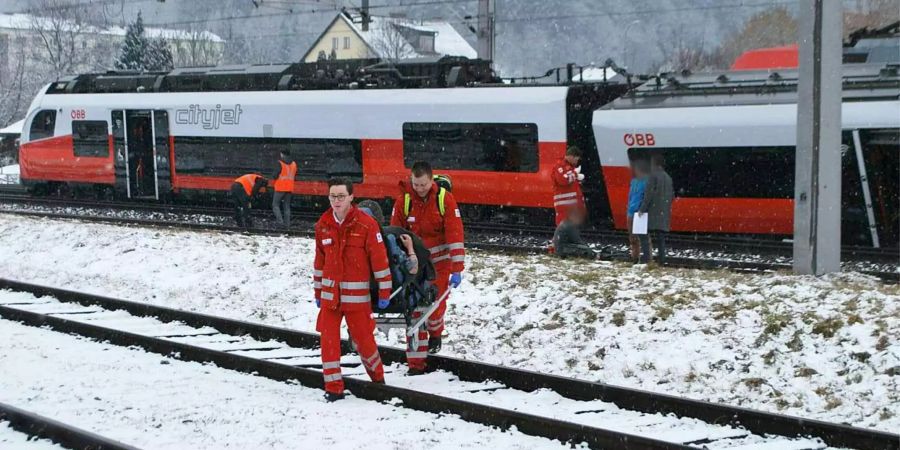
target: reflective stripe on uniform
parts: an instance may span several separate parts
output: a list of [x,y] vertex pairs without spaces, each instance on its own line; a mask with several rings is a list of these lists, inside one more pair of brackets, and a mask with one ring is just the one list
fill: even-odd
[[337,374],[333,374],[325,375],[323,377],[325,382],[332,382],[342,380],[342,375],[339,373],[335,373]]
[[392,288],[392,282],[390,281],[382,281],[378,283],[378,288],[381,289],[388,289]]
[[370,286],[369,282],[340,282],[340,289],[368,289]]
[[446,254],[435,258],[433,258],[431,259],[432,263],[436,263],[441,261],[446,260],[450,258],[450,254]]
[[321,289],[322,287],[322,283],[319,281],[314,281],[314,288],[317,289]]
[[367,303],[371,301],[370,295],[342,295],[340,300],[344,303]]
[[465,258],[463,255],[455,255],[450,258],[452,262],[464,262]]
[[554,202],[554,206],[561,206],[565,205],[576,204],[578,203],[577,199],[572,199],[570,200],[565,200]]
[[322,281],[321,280],[323,286],[328,287],[333,287],[335,282],[331,279],[323,278]]
[[387,276],[390,275],[390,268],[374,272],[373,274],[375,278],[382,278]]
[[553,199],[556,200],[560,200],[568,198],[574,197],[578,194],[575,192],[571,192],[567,193],[554,195]]
[[464,249],[464,244],[460,242],[455,242],[457,243],[451,243],[446,245],[446,248],[450,250],[463,249]]
[[447,249],[449,247],[445,244],[441,244],[443,245],[440,245],[429,248],[430,254],[434,254]]
[[361,358],[364,364],[368,370],[372,371],[380,365],[381,365],[381,361],[379,353],[377,352],[368,358]]
[[313,275],[316,277],[322,277],[323,273],[323,271],[321,270],[314,270]]
[[334,296],[332,292],[322,292],[321,295],[321,299],[326,300],[333,300],[334,298]]
[[427,358],[428,354],[427,350],[424,352],[406,352],[407,359],[408,358],[417,358],[415,359]]
[[327,362],[323,363],[323,370],[326,369],[337,369],[341,367],[340,365],[340,361],[329,361],[331,362]]

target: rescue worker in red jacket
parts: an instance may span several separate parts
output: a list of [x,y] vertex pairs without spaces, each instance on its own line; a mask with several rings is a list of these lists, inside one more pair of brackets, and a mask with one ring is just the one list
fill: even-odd
[[290,228],[291,216],[291,199],[297,172],[297,163],[291,159],[289,150],[284,149],[280,153],[280,157],[278,164],[273,173],[274,186],[274,190],[272,207],[277,224],[286,228]]
[[565,157],[559,161],[553,169],[552,176],[554,187],[554,207],[556,214],[556,227],[568,216],[570,210],[575,208],[586,211],[581,185],[585,175],[580,173],[580,162],[582,154],[581,150],[575,146],[570,146],[566,151]]
[[[410,180],[400,182],[403,192],[395,201],[390,225],[405,228],[420,237],[425,245],[429,248],[436,273],[435,284],[438,290],[438,299],[448,291],[449,286],[458,287],[461,282],[465,256],[463,226],[459,209],[453,195],[447,190],[436,185],[433,180],[433,172],[429,163],[420,161],[413,164]],[[425,328],[409,339],[407,353],[410,375],[425,373],[427,353],[437,354],[441,348],[441,337],[444,330],[444,317],[448,298],[425,320]]]
[[267,185],[267,179],[257,174],[246,174],[234,180],[231,189],[231,195],[233,200],[235,211],[235,219],[239,227],[252,228],[252,223],[250,214],[251,200],[258,195],[261,189]]
[[388,307],[392,284],[392,279],[385,248],[379,225],[369,216],[353,205],[353,187],[351,182],[345,179],[334,179],[329,181],[329,199],[331,206],[315,225],[314,289],[316,302],[320,309],[317,320],[316,328],[319,333],[326,394],[326,400],[333,401],[343,398],[344,385],[340,366],[341,350],[340,331],[342,319],[346,318],[349,335],[354,341],[363,364],[372,381],[378,383],[384,383],[384,370],[374,337],[375,323],[372,314],[370,291],[370,281],[373,276],[378,285],[378,308]]

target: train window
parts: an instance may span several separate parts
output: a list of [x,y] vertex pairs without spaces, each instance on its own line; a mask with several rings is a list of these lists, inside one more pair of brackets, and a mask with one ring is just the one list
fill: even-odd
[[794,194],[795,160],[795,147],[783,147],[734,147],[712,148],[633,148],[628,150],[630,159],[648,158],[652,153],[661,153],[664,157],[666,170],[672,178],[676,197],[713,198],[793,198]]
[[538,172],[538,132],[536,124],[478,123],[403,123],[404,160],[407,167],[420,160],[429,161],[435,169],[511,172]]
[[362,181],[362,160],[361,141],[348,139],[307,139],[176,137],[175,150],[175,169],[177,173],[235,177],[252,172],[257,172],[269,177],[277,166],[280,150],[288,150],[298,165],[297,180],[320,181],[336,176],[347,177],[356,182]]
[[73,143],[74,155],[78,157],[109,157],[108,125],[106,121],[72,121]]
[[29,140],[33,141],[54,136],[56,114],[56,110],[42,110],[36,114],[31,124],[29,136]]

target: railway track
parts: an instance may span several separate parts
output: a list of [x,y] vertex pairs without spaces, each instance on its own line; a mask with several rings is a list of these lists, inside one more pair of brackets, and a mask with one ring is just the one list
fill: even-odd
[[[314,233],[310,230],[285,230],[262,228],[255,228],[249,231],[242,228],[227,225],[154,219],[129,218],[46,212],[0,210],[0,214],[9,214],[22,216],[84,221],[102,223],[183,229],[195,231],[250,233],[258,235],[312,237]],[[720,259],[709,259],[678,257],[668,257],[667,267],[708,270],[723,269],[739,271],[789,271],[792,267],[788,264]],[[546,249],[541,246],[469,241],[467,247],[482,250],[522,254],[546,254]],[[882,271],[860,271],[861,273],[875,277],[890,283],[900,282],[900,272]],[[602,259],[617,261],[630,261],[625,254],[600,255]]]
[[[96,208],[190,215],[203,215],[230,218],[234,212],[229,207],[173,204],[103,201],[95,200],[29,196],[24,190],[5,188],[0,185],[0,202],[61,207]],[[666,240],[672,249],[688,249],[709,252],[739,253],[768,255],[789,259],[792,255],[792,243],[769,238],[750,238],[738,236],[723,236],[672,234]],[[538,239],[549,239],[554,231],[551,227],[536,225],[481,222],[470,223],[466,222],[466,232],[487,236],[496,235],[506,237],[525,237]],[[842,246],[842,259],[847,260],[892,264],[900,263],[900,254],[896,248],[876,248],[856,246]],[[586,229],[581,235],[590,242],[602,245],[620,245],[627,242],[627,233],[614,230]],[[307,211],[295,211],[293,216],[296,221],[314,223],[321,214]],[[269,209],[252,210],[255,218],[265,220],[272,219]]]
[[101,436],[16,407],[0,402],[0,424],[7,423],[12,429],[22,433],[33,439],[45,439],[57,444],[64,448],[75,450],[137,450],[137,448]]
[[[388,385],[370,383],[356,357],[345,356],[342,361],[347,389],[357,397],[428,412],[456,414],[467,421],[505,428],[515,427],[520,432],[576,444],[586,443],[592,448],[641,449],[723,449],[754,445],[776,448],[808,449],[843,448],[897,450],[900,446],[900,435],[722,405],[447,357],[430,356],[430,364],[436,371],[420,377],[402,377],[403,350],[385,347],[380,348],[386,368]],[[149,351],[191,361],[212,362],[221,367],[283,381],[294,380],[308,387],[322,388],[317,335],[66,290],[0,279],[0,289],[23,293],[0,301],[0,317],[34,326],[49,327],[57,331],[77,334],[123,346],[139,346]],[[349,352],[349,343],[343,342],[345,354]]]

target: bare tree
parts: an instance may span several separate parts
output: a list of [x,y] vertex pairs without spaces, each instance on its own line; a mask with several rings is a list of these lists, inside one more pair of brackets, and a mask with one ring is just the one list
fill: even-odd
[[93,36],[96,30],[95,24],[101,21],[100,13],[91,8],[80,7],[72,0],[32,0],[34,14],[42,14],[31,16],[30,30],[36,38],[36,45],[32,46],[32,55],[33,60],[44,65],[50,76],[55,77],[77,72],[83,68],[96,66],[96,54],[92,51],[96,47]]
[[403,25],[401,19],[381,19],[372,25],[375,37],[370,42],[373,49],[381,58],[391,60],[407,58],[415,55],[415,51],[398,28]]
[[184,37],[178,41],[179,50],[176,54],[176,66],[204,66],[217,65],[222,61],[223,53],[222,44],[211,39],[209,32],[201,28],[192,25],[189,29],[184,31]]
[[900,0],[858,0],[844,11],[844,25],[843,30],[845,37],[855,31],[864,28],[877,29],[885,26],[898,20],[898,15],[900,15]]

